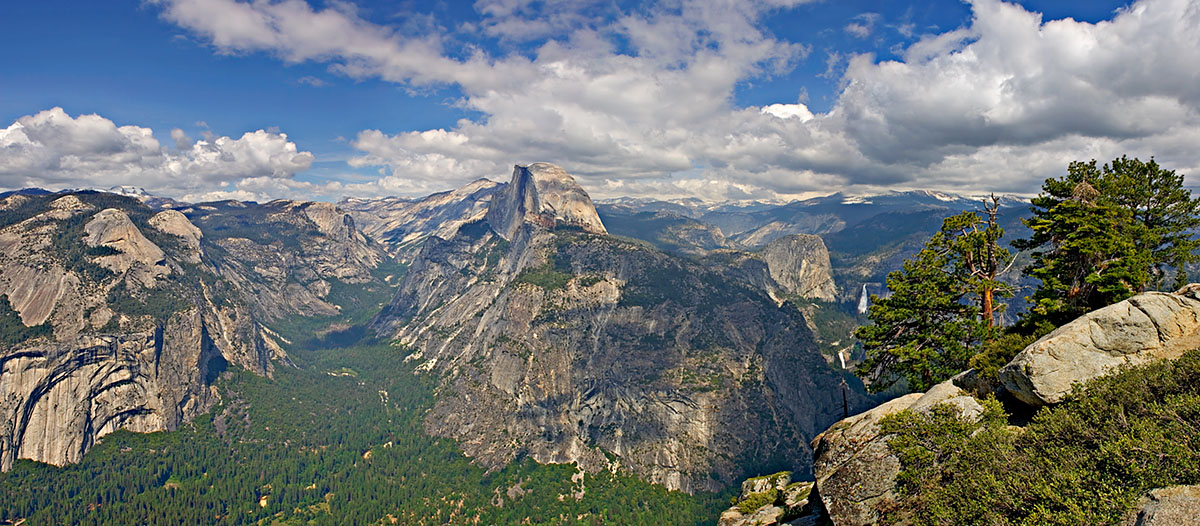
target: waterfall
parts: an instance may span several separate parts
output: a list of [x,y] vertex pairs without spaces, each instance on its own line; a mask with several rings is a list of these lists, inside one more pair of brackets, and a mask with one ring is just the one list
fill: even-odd
[[860,314],[864,314],[868,311],[869,301],[869,296],[867,292],[867,285],[863,283],[862,287],[862,291],[858,303],[857,309]]

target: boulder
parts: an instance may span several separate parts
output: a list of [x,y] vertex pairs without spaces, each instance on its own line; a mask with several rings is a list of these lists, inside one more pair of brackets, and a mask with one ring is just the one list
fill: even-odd
[[1174,293],[1152,292],[1138,295],[1121,302],[1091,312],[1059,328],[1022,350],[999,374],[1005,389],[1018,399],[1035,407],[1059,403],[1070,393],[1074,386],[1108,374],[1123,366],[1131,366],[1159,359],[1173,359],[1200,345],[1200,284],[1192,284]]
[[1200,523],[1200,485],[1191,486],[1177,486],[1155,489],[1149,492],[1140,500],[1135,508],[1126,519],[1124,525],[1129,526],[1176,526]]
[[933,387],[926,393],[915,393],[894,399],[868,411],[847,418],[835,424],[813,440],[816,490],[830,519],[839,526],[863,526],[876,523],[880,517],[880,510],[896,500],[896,477],[902,468],[900,462],[887,445],[890,435],[882,435],[878,422],[886,416],[908,410],[927,412],[941,404],[955,405],[962,417],[976,418],[983,412],[982,406],[949,380]]

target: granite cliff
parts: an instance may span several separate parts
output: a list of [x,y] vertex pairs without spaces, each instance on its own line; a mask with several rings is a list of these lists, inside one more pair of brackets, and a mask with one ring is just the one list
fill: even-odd
[[534,163],[527,166],[515,165],[511,181],[493,196],[486,215],[487,224],[504,239],[511,239],[528,223],[550,228],[559,225],[575,226],[586,232],[598,234],[607,233],[587,193],[560,167],[547,163]]
[[[439,396],[425,423],[429,433],[456,438],[469,456],[494,469],[524,455],[541,462],[577,462],[584,470],[623,469],[673,489],[692,491],[720,489],[734,483],[745,470],[769,466],[808,470],[812,453],[804,444],[842,413],[841,377],[825,364],[798,308],[777,305],[762,287],[749,284],[742,265],[728,266],[676,257],[646,245],[608,236],[584,191],[560,169],[541,163],[515,169],[512,181],[496,193],[483,221],[466,224],[451,239],[430,238],[412,263],[393,300],[372,322],[374,332],[411,350],[407,359],[440,376]],[[867,401],[854,390],[848,396],[852,407],[862,407]],[[766,265],[757,260],[754,274],[766,279]]]
[[339,202],[337,206],[351,215],[364,233],[383,245],[389,253],[402,261],[409,261],[416,255],[425,239],[432,235],[448,240],[464,224],[480,220],[486,212],[492,196],[499,184],[486,179],[481,179],[451,191],[437,193],[417,199],[394,197],[379,199],[349,198]]
[[330,290],[337,283],[382,286],[372,274],[383,253],[359,233],[350,218],[329,204],[278,202],[262,205],[229,201],[158,211],[130,197],[96,192],[27,195],[14,194],[0,201],[0,294],[6,333],[21,336],[0,343],[0,469],[8,469],[18,457],[56,464],[75,462],[102,436],[120,428],[138,432],[170,430],[210,407],[218,396],[209,385],[231,364],[259,374],[270,374],[276,364],[291,364],[268,324],[288,316],[337,314],[340,306],[331,301]]
[[831,301],[836,301],[838,291],[834,281],[829,255],[824,243],[819,236],[810,234],[794,234],[775,239],[764,247],[760,254],[767,264],[772,278],[788,293],[803,297]]

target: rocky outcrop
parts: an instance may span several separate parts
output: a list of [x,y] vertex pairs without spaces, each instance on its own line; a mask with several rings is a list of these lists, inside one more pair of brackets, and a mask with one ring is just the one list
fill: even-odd
[[185,260],[190,263],[199,263],[201,259],[200,251],[203,234],[201,230],[190,222],[185,215],[176,210],[164,210],[151,217],[148,222],[151,226],[163,233],[171,235],[179,239],[183,246],[182,254]]
[[813,439],[814,464],[817,492],[830,519],[838,526],[863,526],[878,523],[881,510],[896,500],[896,478],[901,468],[900,461],[886,444],[891,435],[880,434],[879,422],[886,416],[904,411],[927,412],[941,404],[949,404],[957,409],[962,418],[977,418],[983,411],[981,404],[948,381],[935,386],[925,393],[914,393],[897,398],[869,410],[838,422]]
[[207,250],[205,255],[225,283],[230,293],[251,303],[255,311],[267,321],[293,315],[310,316],[331,316],[340,313],[339,307],[329,296],[336,281],[349,284],[379,286],[373,273],[386,256],[382,249],[357,230],[352,216],[330,204],[279,200],[264,204],[224,202],[186,208],[181,211],[203,231]]
[[94,215],[84,228],[86,235],[83,239],[84,243],[91,247],[105,247],[111,249],[113,253],[96,257],[96,262],[111,271],[118,274],[130,273],[129,277],[137,280],[142,286],[153,287],[156,280],[167,275],[171,272],[165,264],[165,252],[143,235],[124,212],[117,209],[107,208]]
[[[407,347],[419,370],[440,373],[441,394],[425,422],[429,433],[453,438],[479,463],[495,469],[523,455],[548,463],[577,462],[584,470],[623,469],[670,488],[691,492],[724,488],[760,458],[776,458],[803,472],[811,466],[807,440],[842,411],[840,379],[826,365],[799,310],[780,308],[754,280],[770,281],[763,261],[739,252],[749,264],[723,264],[719,260],[691,261],[605,235],[584,193],[560,170],[547,164],[516,168],[513,181],[494,198],[484,222],[465,225],[449,240],[430,238],[412,263],[394,299],[371,323],[375,333]],[[859,392],[851,392],[850,403],[860,407],[866,400]]]
[[767,263],[772,278],[788,293],[803,297],[828,301],[836,301],[837,291],[833,277],[829,254],[820,236],[808,234],[795,234],[778,238],[765,246],[760,254]]
[[[425,423],[431,434],[455,438],[474,460],[494,469],[524,454],[540,462],[575,462],[588,471],[621,468],[673,489],[691,492],[724,488],[759,458],[779,458],[799,471],[807,470],[812,459],[805,440],[841,413],[840,379],[826,366],[799,311],[779,308],[761,288],[750,286],[726,266],[677,258],[651,248],[605,235],[581,190],[572,201],[561,198],[542,200],[544,194],[574,195],[570,182],[552,178],[553,185],[539,183],[552,166],[517,167],[513,182],[494,198],[485,222],[465,225],[449,240],[430,238],[410,267],[393,301],[372,322],[373,331],[410,349],[409,359],[442,376],[441,394]],[[860,407],[865,397],[852,391],[849,403]]]
[[144,331],[113,335],[89,334],[67,341],[41,342],[0,353],[0,370],[4,380],[0,387],[0,469],[8,469],[16,458],[26,458],[57,465],[75,462],[101,437],[120,428],[142,433],[174,429],[185,419],[206,409],[215,401],[215,393],[207,386],[227,364],[207,335],[207,326],[198,308],[172,315],[163,326]]
[[1133,511],[1123,523],[1127,526],[1181,526],[1200,522],[1200,486],[1174,486],[1170,487],[1155,489],[1147,493],[1138,503]]
[[533,223],[549,229],[560,224],[577,227],[586,232],[598,234],[607,233],[588,195],[571,176],[558,166],[547,163],[534,163],[528,166],[515,166],[511,181],[505,187],[494,193],[485,218],[492,229],[504,239],[511,240],[525,223]]
[[[260,205],[234,203],[157,212],[130,198],[95,192],[85,193],[11,196],[3,202],[10,207],[0,223],[0,293],[27,327],[43,325],[50,329],[12,345],[0,345],[0,470],[8,469],[18,457],[59,464],[77,461],[100,437],[119,428],[139,432],[170,430],[210,407],[216,400],[210,384],[230,365],[269,375],[276,362],[291,363],[263,322],[288,314],[338,313],[338,307],[323,300],[310,290],[328,294],[332,281],[369,283],[381,253],[353,228],[353,222],[330,206],[287,203]],[[274,269],[262,264],[269,261],[281,262]]]
[[1176,358],[1185,352],[1200,346],[1200,285],[1194,284],[1174,293],[1145,293],[1087,314],[1061,327],[1028,346],[1000,371],[1000,377],[1006,389],[1021,401],[1034,406],[1041,406],[1060,402],[1069,394],[1074,386],[1110,373],[1122,366],[1135,365],[1162,358]]
[[455,190],[433,194],[419,199],[392,197],[377,199],[349,198],[338,203],[338,207],[348,212],[365,234],[381,243],[392,256],[406,262],[415,257],[425,239],[431,236],[448,239],[454,235],[462,225],[483,219],[495,190],[502,185],[486,179],[479,179]]
[[792,482],[791,472],[781,472],[772,475],[748,479],[742,484],[741,491],[729,509],[722,513],[718,521],[718,526],[774,526],[778,525],[797,526],[816,525],[818,517],[817,512],[809,501],[814,482]]

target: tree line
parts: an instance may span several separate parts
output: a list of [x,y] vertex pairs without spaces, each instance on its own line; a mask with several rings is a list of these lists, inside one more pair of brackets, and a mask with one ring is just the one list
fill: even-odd
[[873,296],[867,324],[854,331],[867,353],[856,372],[869,381],[871,391],[882,391],[899,384],[920,392],[972,366],[986,378],[1039,336],[1079,316],[1144,291],[1181,287],[1188,282],[1186,265],[1200,261],[1195,231],[1200,222],[1200,200],[1183,187],[1184,176],[1150,161],[1123,156],[1099,167],[1096,161],[1070,163],[1066,175],[1045,180],[1038,196],[1030,200],[1032,217],[1023,220],[1031,234],[1009,244],[1029,258],[1021,273],[1038,281],[1038,288],[1027,298],[1028,308],[1010,325],[1002,326],[996,322],[1015,290],[1000,277],[1014,262],[1014,255],[1004,241],[1004,231],[999,222],[999,202],[993,195],[980,211],[968,211],[947,218],[920,251],[887,276],[888,297]]

